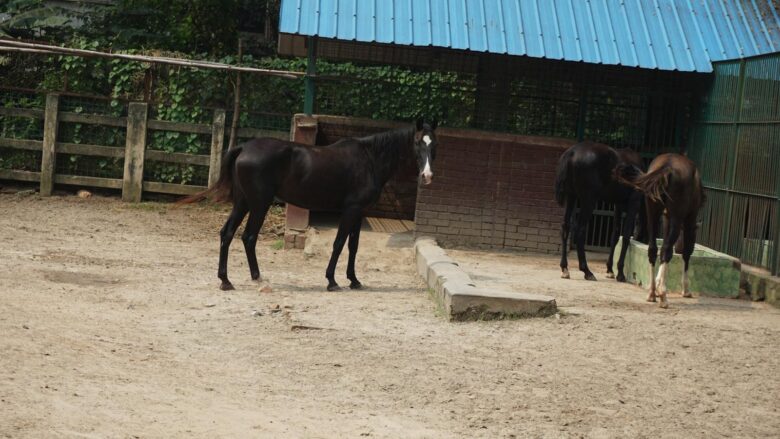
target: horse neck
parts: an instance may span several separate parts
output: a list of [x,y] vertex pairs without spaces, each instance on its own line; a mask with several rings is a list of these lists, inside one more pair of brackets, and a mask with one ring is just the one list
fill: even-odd
[[368,144],[366,150],[370,157],[370,160],[375,176],[382,185],[390,179],[397,169],[400,161],[400,157],[403,149],[411,148],[413,144],[414,128],[403,128],[381,133],[365,138]]

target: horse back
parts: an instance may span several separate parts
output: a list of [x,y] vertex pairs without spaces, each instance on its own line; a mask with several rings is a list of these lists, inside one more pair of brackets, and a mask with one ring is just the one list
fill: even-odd
[[253,139],[242,146],[244,150],[236,161],[235,170],[242,185],[242,190],[249,195],[253,191],[272,190],[277,198],[303,208],[321,210],[338,210],[350,203],[368,203],[373,195],[371,177],[366,162],[365,152],[361,154],[356,141],[347,139],[328,146],[312,146],[270,138]]

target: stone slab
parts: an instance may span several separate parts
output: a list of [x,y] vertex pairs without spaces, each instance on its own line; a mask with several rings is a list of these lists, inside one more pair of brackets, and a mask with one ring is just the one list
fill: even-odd
[[429,237],[421,237],[416,240],[415,251],[418,272],[425,281],[433,297],[446,317],[450,320],[464,321],[469,320],[484,320],[510,318],[543,317],[557,313],[556,301],[553,297],[524,293],[489,289],[477,286],[467,273],[439,247],[435,240]]
[[[690,261],[688,273],[691,293],[712,297],[735,298],[739,297],[741,268],[741,264],[738,259],[697,244]],[[647,253],[648,246],[632,239],[627,249],[624,267],[624,271],[627,281],[641,286],[645,289],[649,289],[649,265]],[[669,266],[667,278],[667,288],[673,292],[681,292],[683,262],[680,254],[674,254]],[[614,260],[618,261],[622,238],[615,247]],[[656,276],[660,265],[657,261],[653,272]],[[659,254],[661,245],[659,241]]]

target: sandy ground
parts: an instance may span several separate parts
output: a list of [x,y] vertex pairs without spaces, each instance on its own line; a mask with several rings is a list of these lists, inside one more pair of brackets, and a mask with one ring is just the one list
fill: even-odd
[[[555,257],[452,251],[481,284],[550,294],[559,299],[561,318],[451,324],[438,316],[414,271],[410,234],[363,233],[357,271],[367,290],[325,293],[324,269],[333,231],[323,231],[309,259],[300,251],[273,251],[274,235],[257,244],[261,267],[274,292],[261,294],[249,276],[240,240],[234,243],[229,270],[237,291],[222,293],[216,278],[217,234],[227,210],[208,206],[173,209],[163,204],[128,205],[111,198],[40,197],[0,193],[0,437],[300,437],[311,438],[358,437],[419,438],[480,437],[774,437],[780,436],[780,343],[780,311],[763,305],[740,301],[672,298],[668,312],[645,302],[642,290],[603,279],[596,283],[559,279]],[[343,259],[337,279],[345,285]]]

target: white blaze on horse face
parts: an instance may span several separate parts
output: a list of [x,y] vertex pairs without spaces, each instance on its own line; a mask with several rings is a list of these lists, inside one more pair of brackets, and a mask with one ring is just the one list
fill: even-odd
[[[425,165],[421,174],[424,184],[427,185],[431,183],[432,178],[433,174],[431,170],[430,163],[430,152],[426,156],[426,160]],[[423,142],[429,147],[432,142],[430,136],[426,135],[423,138]]]

